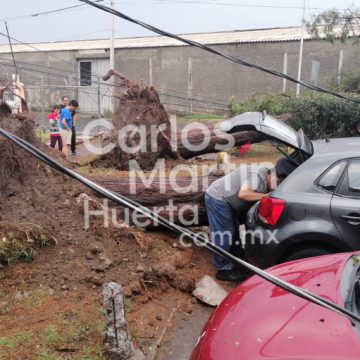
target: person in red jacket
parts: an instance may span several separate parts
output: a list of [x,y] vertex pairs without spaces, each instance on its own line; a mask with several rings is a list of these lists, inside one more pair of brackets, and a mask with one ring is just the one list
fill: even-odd
[[59,151],[62,151],[63,148],[63,144],[61,135],[59,130],[60,114],[61,107],[59,105],[55,105],[52,112],[48,115],[48,119],[50,123],[50,147],[55,148],[57,142]]

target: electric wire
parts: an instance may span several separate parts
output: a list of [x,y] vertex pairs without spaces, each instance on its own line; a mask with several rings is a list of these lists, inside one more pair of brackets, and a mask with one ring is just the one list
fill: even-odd
[[[23,64],[48,69],[48,67],[42,65],[26,63],[25,62],[17,61],[18,69],[41,74],[50,76],[49,75],[63,79],[65,78],[63,74],[65,69],[52,68],[52,69],[63,73],[62,74],[49,71],[34,69],[20,65]],[[179,99],[201,103],[222,106],[222,109],[227,109],[227,103],[222,103],[218,101],[214,101],[203,99],[196,98],[192,97],[186,97],[163,92],[159,90],[159,95],[166,97],[174,98]],[[98,84],[101,86],[113,86],[116,88],[120,88],[122,86],[103,82],[92,81],[92,83]],[[11,61],[0,57],[0,60],[6,61],[9,63],[0,62],[0,66],[1,65],[12,68],[15,66],[9,62]],[[55,85],[51,87],[59,88],[65,85]],[[80,88],[83,89],[87,87],[85,86]],[[98,94],[94,91],[94,95]],[[68,86],[71,87],[71,85]],[[28,86],[33,87],[34,86]]]
[[326,299],[302,289],[250,264],[243,260],[236,257],[217,246],[204,237],[180,226],[173,223],[134,201],[129,199],[124,196],[115,193],[97,184],[72,170],[65,167],[26,141],[0,128],[0,134],[34,156],[41,161],[68,176],[82,183],[100,195],[122,206],[125,206],[146,216],[150,219],[161,223],[176,232],[185,236],[191,240],[197,245],[201,245],[214,254],[219,255],[234,263],[235,263],[277,286],[297,296],[335,312],[353,321],[360,322],[360,316]]
[[227,53],[223,53],[208,46],[182,37],[160,29],[156,27],[135,19],[127,15],[109,7],[95,3],[89,0],[77,0],[86,3],[101,10],[109,13],[154,32],[166,37],[173,38],[181,42],[198,48],[224,58],[233,62],[247,67],[256,69],[262,72],[285,79],[310,89],[316,91],[332,95],[342,99],[354,102],[360,104],[360,100],[334,91],[325,89],[321,87],[303,82],[281,72],[257,65],[233,56]]
[[[30,18],[38,17],[44,15],[49,15],[51,14],[60,12],[70,10],[77,8],[84,7],[85,4],[80,4],[76,5],[75,5],[57,9],[47,11],[43,12],[36,13],[27,15],[22,15],[14,17],[8,18],[4,18],[0,19],[0,21],[10,21],[23,19]],[[103,0],[93,0],[96,2],[101,2],[105,0]]]

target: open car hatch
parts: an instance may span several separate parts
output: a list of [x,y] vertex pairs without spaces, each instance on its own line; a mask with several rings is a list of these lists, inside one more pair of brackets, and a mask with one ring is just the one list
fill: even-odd
[[265,113],[255,112],[247,112],[224,121],[219,124],[219,128],[223,131],[230,133],[241,131],[256,131],[264,135],[265,139],[269,139],[276,140],[296,150],[299,150],[308,157],[312,156],[313,152],[313,145],[309,138],[304,134],[302,130],[296,131],[285,123]]

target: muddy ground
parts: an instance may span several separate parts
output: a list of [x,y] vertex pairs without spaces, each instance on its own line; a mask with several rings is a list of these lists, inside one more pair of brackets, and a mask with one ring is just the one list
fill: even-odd
[[[146,231],[136,228],[104,228],[101,219],[93,219],[89,229],[84,229],[83,209],[76,204],[79,194],[86,193],[96,199],[95,195],[82,185],[33,160],[29,155],[22,154],[23,167],[21,176],[7,175],[6,186],[2,188],[0,199],[0,244],[4,245],[13,240],[26,239],[25,234],[32,234],[29,229],[40,229],[44,237],[52,240],[34,250],[31,257],[19,255],[19,260],[8,263],[0,262],[0,359],[105,359],[103,338],[104,318],[101,293],[103,284],[110,281],[117,281],[124,287],[126,312],[130,331],[135,345],[149,358],[153,358],[158,340],[164,336],[164,328],[168,334],[164,337],[164,354],[161,345],[158,350],[157,359],[170,359],[171,339],[179,330],[178,324],[190,317],[194,310],[198,311],[197,301],[191,294],[196,282],[206,274],[214,277],[214,270],[211,264],[211,256],[203,249],[195,247],[183,248],[179,245],[177,236],[167,231]],[[40,146],[66,165],[79,169],[78,165],[70,164],[54,151],[40,144]],[[236,162],[249,162],[263,159],[263,154],[256,153],[253,157],[236,158]],[[176,314],[169,323],[169,318],[175,308]],[[86,173],[82,165],[80,170]],[[79,162],[79,158],[73,160]]]

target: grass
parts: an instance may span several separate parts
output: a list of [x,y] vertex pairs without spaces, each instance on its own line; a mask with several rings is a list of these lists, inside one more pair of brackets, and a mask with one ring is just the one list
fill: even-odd
[[41,141],[46,143],[46,142],[50,141],[50,132],[46,131],[45,131],[42,129],[37,128],[35,131],[36,138],[37,136]]
[[76,344],[84,340],[87,340],[90,334],[90,327],[77,320],[70,320],[60,319],[55,326],[55,324],[48,325],[45,329],[43,333],[46,340],[47,345],[51,345],[57,347],[66,345],[75,345],[76,348],[79,346],[74,344]]
[[0,266],[5,266],[13,262],[18,261],[29,262],[33,261],[37,254],[37,249],[54,244],[53,238],[42,228],[34,224],[20,224],[0,223]]
[[59,343],[61,340],[61,338],[55,325],[51,324],[52,325],[48,325],[44,330],[44,336],[48,345],[53,345]]
[[[273,146],[269,144],[266,144],[258,143],[256,144],[252,144],[249,151],[241,156],[242,157],[248,158],[255,157],[264,157],[275,156],[279,155],[280,157],[280,152]],[[239,147],[228,150],[229,154],[234,154],[239,152]],[[284,152],[285,151],[287,150],[283,148]]]
[[132,298],[127,296],[125,296],[124,299],[124,306],[126,310],[126,311],[130,311],[133,307]]
[[[34,335],[33,332],[29,331],[25,331],[23,332],[19,332],[11,336],[7,337],[1,337],[0,340],[0,352],[2,348],[6,351],[10,351],[10,352],[14,350],[19,346],[27,342],[31,339],[32,339]],[[0,355],[3,355],[1,351]]]
[[45,347],[46,348],[42,348],[38,353],[38,355],[37,359],[40,360],[62,360],[65,358],[59,355],[55,352]]
[[217,115],[213,114],[208,114],[196,113],[194,114],[187,115],[183,117],[182,118],[182,119],[187,120],[215,120],[224,119],[224,117],[222,116]]
[[114,117],[114,112],[113,112],[110,110],[105,110],[101,115],[102,118],[111,119]]
[[99,346],[94,346],[90,347],[85,347],[79,351],[81,352],[75,356],[69,355],[71,356],[67,357],[62,354],[60,355],[55,351],[46,347],[41,348],[38,354],[37,360],[62,360],[66,359],[91,360],[106,360],[105,354],[103,349]]
[[[86,166],[81,166],[77,168],[77,172],[85,176],[91,175],[89,176],[104,177],[114,177],[121,176],[122,172],[114,168],[97,167],[93,167],[90,165],[84,165]],[[127,172],[122,173],[125,174],[122,176],[128,176]]]
[[50,290],[40,286],[38,289],[31,291],[30,296],[27,300],[26,298],[26,304],[29,309],[31,309],[40,305],[44,300],[45,300],[52,296],[51,295]]
[[[58,300],[52,297],[52,293],[46,288],[40,287],[31,291],[26,291],[27,295],[17,299],[16,302],[10,302],[9,294],[4,293],[8,300],[10,311],[6,313],[7,317],[1,327],[0,348],[0,360],[7,359],[20,359],[29,358],[23,354],[30,356],[32,359],[45,360],[58,360],[62,359],[85,360],[105,360],[103,341],[105,321],[102,315],[105,311],[100,302],[94,301],[84,308],[69,309],[62,311],[51,312],[52,304]],[[44,316],[43,321],[32,323],[26,320],[18,323],[17,332],[13,333],[6,331],[6,324],[11,321],[12,315],[27,312],[38,314],[46,313],[49,308],[49,313]],[[15,289],[12,297],[16,298],[19,289]]]

